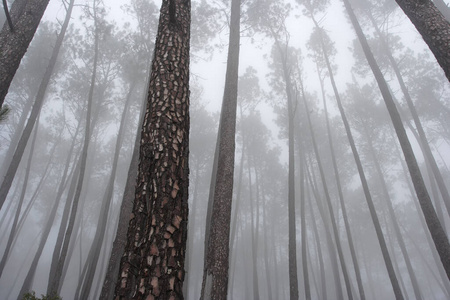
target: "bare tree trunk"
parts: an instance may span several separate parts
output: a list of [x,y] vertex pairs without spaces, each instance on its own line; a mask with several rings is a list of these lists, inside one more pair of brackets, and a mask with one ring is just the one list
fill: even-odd
[[[59,52],[69,23],[74,1],[75,0],[71,0],[67,11],[65,20],[61,28],[61,31],[57,38],[49,63],[42,78],[31,112],[24,130],[21,136],[14,154],[6,173],[0,189],[0,210],[3,205],[12,183],[24,151],[32,130],[36,122],[37,117],[40,111],[45,98],[45,94],[55,67]],[[42,9],[42,14],[49,0],[28,0],[27,5],[31,6],[33,1],[38,3],[33,6],[44,6]],[[6,94],[9,84],[6,88],[5,94],[2,96],[4,87],[2,82],[0,82],[0,107]],[[26,6],[24,14],[30,14],[34,13]],[[0,79],[4,76],[2,67],[0,67]],[[0,35],[0,44],[3,48],[2,40],[3,29]],[[0,57],[0,66],[2,66],[2,60]],[[4,51],[0,51],[3,55]],[[38,19],[36,26],[39,22]],[[40,5],[39,2],[43,2]]]
[[317,184],[315,181],[315,176],[312,172],[311,168],[306,167],[309,183],[313,192],[313,195],[316,201],[316,204],[318,208],[320,216],[324,224],[327,246],[331,262],[333,275],[334,279],[336,292],[337,294],[335,295],[338,300],[344,299],[340,278],[339,268],[338,266],[337,257],[331,233],[329,227],[330,229],[329,219],[326,214],[317,190]]
[[[430,232],[432,236],[447,275],[450,279],[450,246],[449,241],[439,221],[433,206],[424,182],[415,156],[399,114],[387,84],[381,72],[371,51],[367,41],[348,0],[344,0],[345,6],[369,64],[375,77],[389,113],[406,160],[416,192],[418,198]],[[450,33],[446,35],[450,40]],[[450,24],[444,20],[447,24],[450,28]],[[450,41],[446,45],[450,47]],[[450,55],[449,50],[446,55]],[[424,1],[428,4],[429,0]]]
[[449,216],[450,216],[450,195],[444,181],[438,166],[432,152],[418,114],[405,83],[399,67],[390,50],[387,40],[380,30],[370,11],[368,15],[381,40],[384,51],[388,58],[397,78],[411,114],[419,136],[418,140],[421,146],[422,151],[425,158],[429,164],[440,191]]
[[0,32],[0,109],[2,106],[12,80],[19,66],[20,62],[26,51],[33,37],[48,4],[49,0],[15,0],[11,7],[10,14],[14,30],[11,30],[7,24],[4,24],[3,28]]
[[[380,181],[383,194],[388,209],[388,213],[390,217],[393,227],[395,236],[397,241],[399,245],[404,258],[411,281],[413,288],[415,298],[419,300],[423,299],[419,284],[414,271],[404,240],[401,234],[400,227],[396,217],[392,203],[382,169],[381,168],[380,163],[375,151],[372,140],[369,138],[367,140],[369,147],[369,151],[371,155]],[[366,127],[364,127],[365,131],[367,137],[368,136],[368,132]]]
[[238,74],[240,42],[240,1],[236,0],[231,0],[230,33],[225,87],[219,129],[217,161],[217,172],[215,180],[214,193],[214,201],[212,205],[210,225],[205,236],[206,243],[204,272],[202,286],[201,299],[226,299],[228,287],[229,247],[230,224],[232,203],[234,167],[236,114],[238,82]]
[[14,237],[16,233],[17,225],[22,207],[24,200],[30,172],[33,155],[38,131],[38,127],[37,125],[34,131],[34,135],[30,147],[30,151],[26,167],[25,176],[17,208],[12,225],[7,243],[2,258],[0,262],[0,278],[3,274],[3,271],[10,253],[10,252]]
[[115,292],[115,299],[149,299],[153,298],[168,299],[183,299],[184,266],[187,235],[188,201],[188,189],[189,117],[189,71],[190,1],[180,0],[164,0],[162,4],[148,93],[147,106],[141,133],[140,158],[134,203],[127,235],[127,242],[120,266]]
[[450,80],[450,23],[436,7],[431,0],[396,0],[397,3],[412,22],[433,53],[445,73],[447,78]]
[[[98,30],[95,25],[94,57],[93,66],[93,70],[90,85],[89,95],[87,100],[88,102],[86,118],[85,133],[80,165],[80,170],[77,181],[77,186],[72,204],[71,211],[67,227],[65,233],[64,240],[55,270],[54,277],[49,280],[49,288],[47,292],[48,295],[58,295],[61,285],[61,278],[64,266],[66,262],[66,258],[77,212],[78,208],[78,205],[82,189],[86,166],[88,147],[89,147],[91,128],[91,119],[93,96],[95,86],[97,69],[98,55],[98,42],[99,44]],[[94,22],[96,22],[95,10],[95,6],[94,9]],[[96,5],[94,1],[94,5]]]

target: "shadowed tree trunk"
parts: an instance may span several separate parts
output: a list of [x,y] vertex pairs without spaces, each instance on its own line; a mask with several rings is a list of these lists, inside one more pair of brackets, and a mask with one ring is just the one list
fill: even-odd
[[[44,101],[46,91],[51,79],[61,46],[63,42],[70,19],[74,2],[74,0],[71,0],[67,10],[65,19],[58,36],[50,58],[49,63],[42,78],[31,112],[24,130],[20,138],[12,159],[5,174],[5,177],[1,184],[0,193],[0,210],[4,203],[23,155],[24,151],[41,108]],[[0,79],[2,75],[1,58],[0,59]],[[1,34],[0,32],[0,45],[2,45]],[[0,98],[2,88],[0,82]],[[33,2],[32,0],[27,2]]]
[[[351,21],[361,44],[367,60],[371,68],[377,82],[392,121],[406,161],[416,192],[418,198],[429,229],[447,275],[450,279],[450,246],[449,241],[440,223],[433,206],[424,182],[416,159],[398,111],[396,107],[388,86],[379,67],[378,66],[362,30],[352,9],[348,0],[343,0]],[[446,36],[450,39],[450,33]],[[450,41],[446,44],[450,47]],[[450,51],[446,54],[450,56]],[[424,1],[428,4],[429,0]],[[450,25],[447,21],[449,27]]]
[[49,1],[50,0],[15,0],[11,7],[10,13],[13,29],[12,31],[7,23],[5,24],[0,32],[0,109],[2,106],[12,80],[19,66],[20,62],[26,51],[34,35]]
[[134,203],[127,235],[127,242],[120,266],[115,291],[115,299],[184,299],[182,294],[187,233],[188,203],[188,192],[189,114],[189,94],[190,0],[164,0],[162,3],[149,84],[147,106],[142,127],[139,164]]
[[450,25],[449,21],[445,19],[444,15],[438,10],[431,0],[396,0],[397,3],[412,22],[427,44],[445,73],[448,80],[450,80]]
[[200,299],[226,299],[228,288],[229,248],[230,224],[232,203],[234,168],[236,115],[237,101],[239,56],[240,46],[240,0],[231,0],[230,32],[226,76],[225,87],[216,149],[215,158],[218,167],[213,172],[212,178],[214,187],[209,193],[213,192],[214,197],[210,199],[208,205],[211,211],[207,220],[207,228],[205,238],[205,260],[201,295]]

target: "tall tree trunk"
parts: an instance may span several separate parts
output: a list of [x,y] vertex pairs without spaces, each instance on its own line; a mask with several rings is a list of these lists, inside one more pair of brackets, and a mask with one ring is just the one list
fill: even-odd
[[[345,6],[369,64],[375,77],[389,113],[406,160],[416,192],[418,198],[430,232],[432,236],[447,275],[450,279],[450,246],[449,241],[439,221],[433,206],[424,182],[416,159],[398,111],[396,107],[388,86],[378,65],[371,51],[367,41],[348,0],[344,0]],[[450,40],[450,33],[446,35]],[[446,45],[450,47],[449,41]],[[450,22],[446,24],[450,27]],[[450,51],[446,54],[450,56]],[[428,4],[429,0],[424,1]]]
[[0,262],[0,278],[3,274],[4,268],[10,253],[11,248],[16,231],[19,218],[24,200],[30,172],[33,155],[38,131],[38,127],[37,125],[34,131],[34,135],[30,147],[30,151],[26,167],[26,171],[20,196],[12,225],[8,239],[2,258]]
[[335,285],[336,293],[335,297],[339,300],[344,299],[340,278],[339,268],[338,266],[337,257],[330,229],[329,219],[322,205],[321,200],[319,194],[317,190],[317,185],[313,171],[311,167],[309,168],[305,163],[306,167],[309,184],[313,193],[319,212],[321,218],[324,224],[324,228],[329,256],[331,261],[332,269]]
[[413,102],[398,65],[392,54],[385,36],[383,35],[370,11],[368,15],[382,42],[383,49],[388,58],[396,76],[414,121],[419,137],[418,141],[421,145],[422,153],[429,164],[440,191],[449,216],[450,216],[450,195],[432,152],[418,114]]
[[312,226],[313,233],[316,245],[316,249],[319,263],[320,279],[320,292],[318,289],[318,298],[321,299],[326,300],[327,298],[327,294],[325,274],[325,270],[322,251],[316,222],[314,216],[314,212],[312,206],[310,193],[309,188],[305,188],[307,193],[306,197],[308,201],[308,205],[310,210],[310,214]]
[[169,299],[184,299],[182,294],[184,275],[184,267],[187,233],[188,203],[188,192],[189,114],[189,68],[190,0],[164,0],[162,4],[149,85],[147,108],[142,127],[140,151],[140,159],[134,204],[127,234],[127,244],[122,258],[115,290],[115,299],[150,299],[154,298]]
[[13,27],[12,31],[6,23],[0,32],[0,109],[2,106],[12,80],[19,66],[20,62],[26,51],[34,35],[49,1],[50,0],[15,0],[11,7],[10,14]]
[[88,258],[89,262],[86,275],[80,285],[81,290],[80,295],[81,299],[88,299],[90,294],[96,271],[101,249],[106,232],[106,227],[111,203],[113,196],[114,186],[119,158],[120,150],[123,144],[124,132],[128,113],[131,103],[131,96],[134,90],[135,84],[133,81],[130,85],[125,104],[121,118],[118,135],[117,137],[111,171],[107,186],[103,196],[101,208],[92,245],[89,251]]
[[202,290],[200,299],[226,299],[228,287],[229,249],[230,224],[232,203],[234,169],[236,116],[238,81],[239,53],[240,49],[240,0],[231,0],[230,32],[226,76],[225,87],[219,128],[217,162],[217,172],[215,180],[214,195],[212,206],[209,230],[205,236],[206,247],[205,252],[205,261],[202,286]]
[[[382,192],[387,206],[389,216],[391,220],[393,227],[395,236],[398,243],[406,264],[413,288],[414,294],[416,299],[421,300],[423,299],[419,284],[414,271],[403,237],[402,238],[400,227],[397,220],[387,186],[383,172],[381,168],[379,160],[376,154],[374,146],[372,141],[369,137],[367,140],[369,147],[369,151],[372,157],[379,179],[381,183]],[[367,127],[364,127],[365,132],[365,136],[369,136]]]
[[[19,141],[10,164],[9,165],[0,189],[0,210],[3,205],[8,193],[19,165],[32,130],[36,122],[37,117],[40,111],[45,98],[45,94],[55,67],[59,52],[64,39],[66,30],[68,26],[73,6],[74,0],[71,0],[66,15],[64,22],[61,28],[61,32],[58,36],[50,58],[49,63],[42,78],[31,112],[24,130]],[[0,107],[2,102],[3,85],[0,81]],[[0,78],[4,77],[3,76],[2,60],[0,56]],[[32,2],[49,2],[47,1],[28,0],[27,5],[31,5]],[[2,34],[4,30],[0,34],[0,47],[3,47],[2,40]],[[26,12],[23,14],[32,13],[31,9],[26,7]],[[4,97],[6,94],[9,84],[7,85]],[[33,4],[39,6],[44,4]],[[45,8],[46,4],[43,8],[42,13]],[[4,51],[0,51],[3,55]],[[16,0],[16,2],[22,0]]]
[[[54,277],[50,279],[49,284],[48,295],[57,295],[61,287],[61,278],[64,266],[66,262],[66,258],[77,212],[78,210],[78,205],[81,194],[84,178],[86,166],[88,149],[90,141],[91,127],[91,120],[93,96],[94,89],[96,84],[97,66],[99,51],[98,47],[99,41],[99,35],[96,23],[95,6],[94,9],[94,31],[95,29],[94,51],[93,70],[90,82],[90,90],[89,90],[86,118],[85,133],[82,152],[80,159],[80,171],[77,180],[77,186],[72,204],[71,211],[67,227],[64,236],[64,240],[55,270]],[[94,7],[96,4],[94,0]]]
[[287,103],[286,108],[288,119],[287,130],[288,128],[288,231],[289,279],[290,300],[299,299],[297,266],[296,233],[295,210],[295,164],[294,141],[294,121],[295,111],[294,107],[293,90],[288,63],[288,54],[282,46],[276,34],[272,31],[271,31],[279,54],[282,61],[284,83]]
[[[67,177],[76,139],[81,122],[79,122],[67,157],[65,167],[58,188],[54,202],[52,208],[47,217],[47,221],[40,239],[39,245],[30,267],[26,276],[23,284],[19,293],[19,297],[21,297],[31,289],[33,282],[38,263],[51,230],[54,221],[56,216],[58,206],[59,206],[61,198],[67,182],[66,178],[71,178]],[[73,174],[76,167],[74,165],[72,172]]]
[[[342,212],[342,215],[347,236],[351,255],[357,282],[360,299],[363,300],[365,299],[365,294],[361,276],[359,264],[357,258],[352,235],[350,225],[348,220],[347,211],[345,204],[340,177],[335,155],[333,139],[331,133],[325,94],[323,83],[323,79],[319,78],[320,82],[324,108],[328,139],[332,161],[334,174],[338,191],[339,199]],[[316,28],[320,30],[318,24],[314,18],[313,18]],[[323,46],[323,55],[327,54],[326,50]],[[331,73],[331,69],[328,69],[328,72]],[[326,59],[329,64],[328,56]],[[318,63],[316,68],[319,68]],[[323,41],[322,36],[321,37],[321,41]],[[321,44],[324,46],[324,43]]]
[[302,96],[305,107],[305,110],[309,126],[309,130],[310,132],[314,150],[324,191],[329,214],[336,245],[343,275],[348,297],[351,300],[353,299],[351,288],[350,280],[347,269],[340,239],[335,216],[330,196],[320,155],[316,141],[315,136],[307,103],[304,92],[302,87]]
[[431,0],[396,0],[397,3],[412,22],[436,58],[445,73],[447,78],[450,80],[450,25],[449,21],[445,19],[444,15],[438,10]]
[[306,224],[305,191],[305,186],[304,169],[303,160],[300,159],[300,166],[299,170],[300,176],[299,181],[300,179],[300,208],[301,230],[301,249],[302,263],[303,277],[305,293],[305,300],[311,300],[311,291],[310,287],[308,270],[307,253],[307,237]]

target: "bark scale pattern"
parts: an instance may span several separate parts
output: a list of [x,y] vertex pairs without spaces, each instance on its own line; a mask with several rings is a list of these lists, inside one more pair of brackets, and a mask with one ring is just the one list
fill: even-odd
[[26,51],[33,37],[49,1],[50,0],[16,0],[13,4],[10,11],[11,19],[14,29],[12,32],[8,24],[5,24],[0,32],[0,107],[2,106],[12,80],[19,66],[20,62]]
[[[144,118],[141,136],[140,159],[134,204],[127,236],[127,244],[121,262],[119,278],[116,287],[116,299],[183,299],[182,289],[187,232],[188,200],[188,171],[189,103],[189,51],[190,29],[190,0],[166,0],[162,2],[161,13],[149,85],[147,108]],[[170,1],[175,7],[175,20],[170,15]]]
[[436,7],[431,0],[396,0],[396,1],[414,25],[435,56],[438,62],[443,69],[448,79],[450,80],[450,24]]

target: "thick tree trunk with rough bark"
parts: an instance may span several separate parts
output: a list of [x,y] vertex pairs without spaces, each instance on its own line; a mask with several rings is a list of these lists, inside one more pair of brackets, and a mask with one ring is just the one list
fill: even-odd
[[225,87],[222,107],[217,149],[217,172],[215,180],[215,185],[212,191],[214,196],[212,206],[210,217],[210,224],[205,237],[206,248],[205,249],[205,261],[203,277],[201,299],[226,299],[228,288],[229,250],[230,221],[231,217],[234,169],[235,147],[235,137],[238,79],[239,56],[240,46],[240,0],[231,0],[230,33]]
[[149,84],[148,103],[142,127],[140,151],[140,158],[134,203],[127,235],[127,244],[122,258],[115,291],[115,299],[183,299],[182,291],[185,274],[184,269],[187,234],[188,202],[188,192],[189,116],[189,68],[190,22],[190,0],[163,0],[162,5]]
[[[444,231],[435,211],[423,179],[415,156],[404,127],[399,113],[396,107],[388,86],[380,69],[371,51],[368,43],[348,0],[343,0],[351,21],[361,44],[367,60],[372,70],[387,108],[403,152],[414,186],[416,193],[429,229],[447,275],[450,279],[450,246],[448,238]],[[450,47],[450,41],[446,44]],[[450,33],[447,37],[450,38]],[[450,50],[447,54],[450,55]]]
[[445,73],[447,78],[450,80],[450,23],[446,20],[444,16],[438,9],[431,0],[396,0],[397,3],[412,22],[427,44]]
[[13,30],[5,23],[0,33],[0,108],[2,106],[12,80],[19,66],[20,62],[26,51],[33,37],[48,4],[49,0],[15,0],[11,7],[10,13]]

